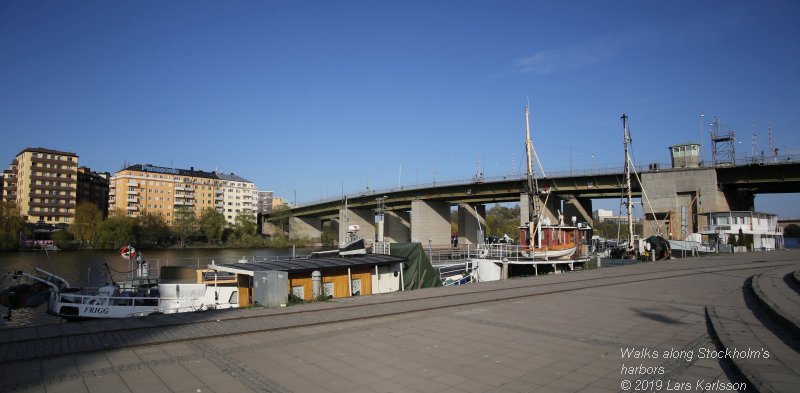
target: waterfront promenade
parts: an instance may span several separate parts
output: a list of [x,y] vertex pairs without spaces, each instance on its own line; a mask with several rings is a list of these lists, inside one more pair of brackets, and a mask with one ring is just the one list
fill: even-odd
[[[778,251],[655,262],[547,276],[337,300],[276,309],[259,308],[108,321],[96,321],[0,330],[0,391],[61,392],[428,392],[606,392],[667,390],[668,386],[685,391],[723,391],[727,387],[746,387],[746,391],[789,391],[799,383],[800,361],[791,329],[783,330],[797,318],[797,294],[792,287],[783,287],[786,275],[800,269],[800,251]],[[712,356],[725,353],[726,345],[750,351],[732,363]],[[780,323],[756,310],[773,308],[790,320]],[[748,286],[753,275],[757,287],[772,305],[760,303]]]

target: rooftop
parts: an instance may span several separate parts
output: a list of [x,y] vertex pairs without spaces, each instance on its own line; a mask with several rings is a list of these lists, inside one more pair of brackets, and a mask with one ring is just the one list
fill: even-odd
[[361,266],[387,265],[404,262],[404,258],[387,255],[375,254],[369,254],[364,256],[343,258],[345,257],[329,257],[302,259],[278,260],[261,261],[244,263],[213,265],[208,266],[212,269],[250,275],[256,271],[266,271],[270,270],[285,271],[290,273],[309,272],[316,270],[325,270],[339,268],[345,268]]

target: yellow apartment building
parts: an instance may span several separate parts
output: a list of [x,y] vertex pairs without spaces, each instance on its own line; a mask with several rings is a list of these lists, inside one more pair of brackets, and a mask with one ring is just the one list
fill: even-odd
[[222,191],[216,187],[218,181],[211,172],[200,171],[193,168],[188,170],[162,167],[144,164],[136,164],[117,172],[110,180],[109,187],[109,214],[124,214],[131,217],[137,217],[144,213],[162,217],[168,225],[173,225],[175,209],[184,206],[188,207],[198,213],[205,208],[222,208]]
[[184,206],[191,208],[197,214],[205,208],[213,208],[225,215],[227,221],[233,225],[236,214],[251,214],[255,217],[255,198],[257,191],[252,183],[238,176],[197,170],[192,167],[188,170],[162,167],[145,164],[135,164],[115,173],[109,183],[109,214],[122,214],[132,217],[137,217],[145,213],[151,215],[162,217],[169,226],[174,225],[175,209]]
[[12,162],[10,168],[3,173],[3,183],[2,193],[4,201],[14,202],[22,215],[31,223],[42,222],[50,224],[71,223],[74,216],[77,198],[78,168],[78,157],[75,153],[48,149],[40,148],[27,148],[21,151]]

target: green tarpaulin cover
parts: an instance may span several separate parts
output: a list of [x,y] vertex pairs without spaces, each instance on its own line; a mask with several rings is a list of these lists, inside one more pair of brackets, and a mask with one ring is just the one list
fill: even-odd
[[433,267],[421,244],[422,243],[392,243],[390,247],[390,255],[405,258],[407,261],[403,273],[404,288],[408,290],[421,288],[436,287],[443,286],[438,273]]

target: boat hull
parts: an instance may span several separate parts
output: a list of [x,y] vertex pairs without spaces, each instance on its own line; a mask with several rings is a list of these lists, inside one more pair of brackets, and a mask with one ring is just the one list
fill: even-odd
[[573,246],[569,247],[554,249],[533,249],[527,250],[522,252],[523,256],[538,261],[556,260],[563,259],[568,259],[577,251],[577,247]]

